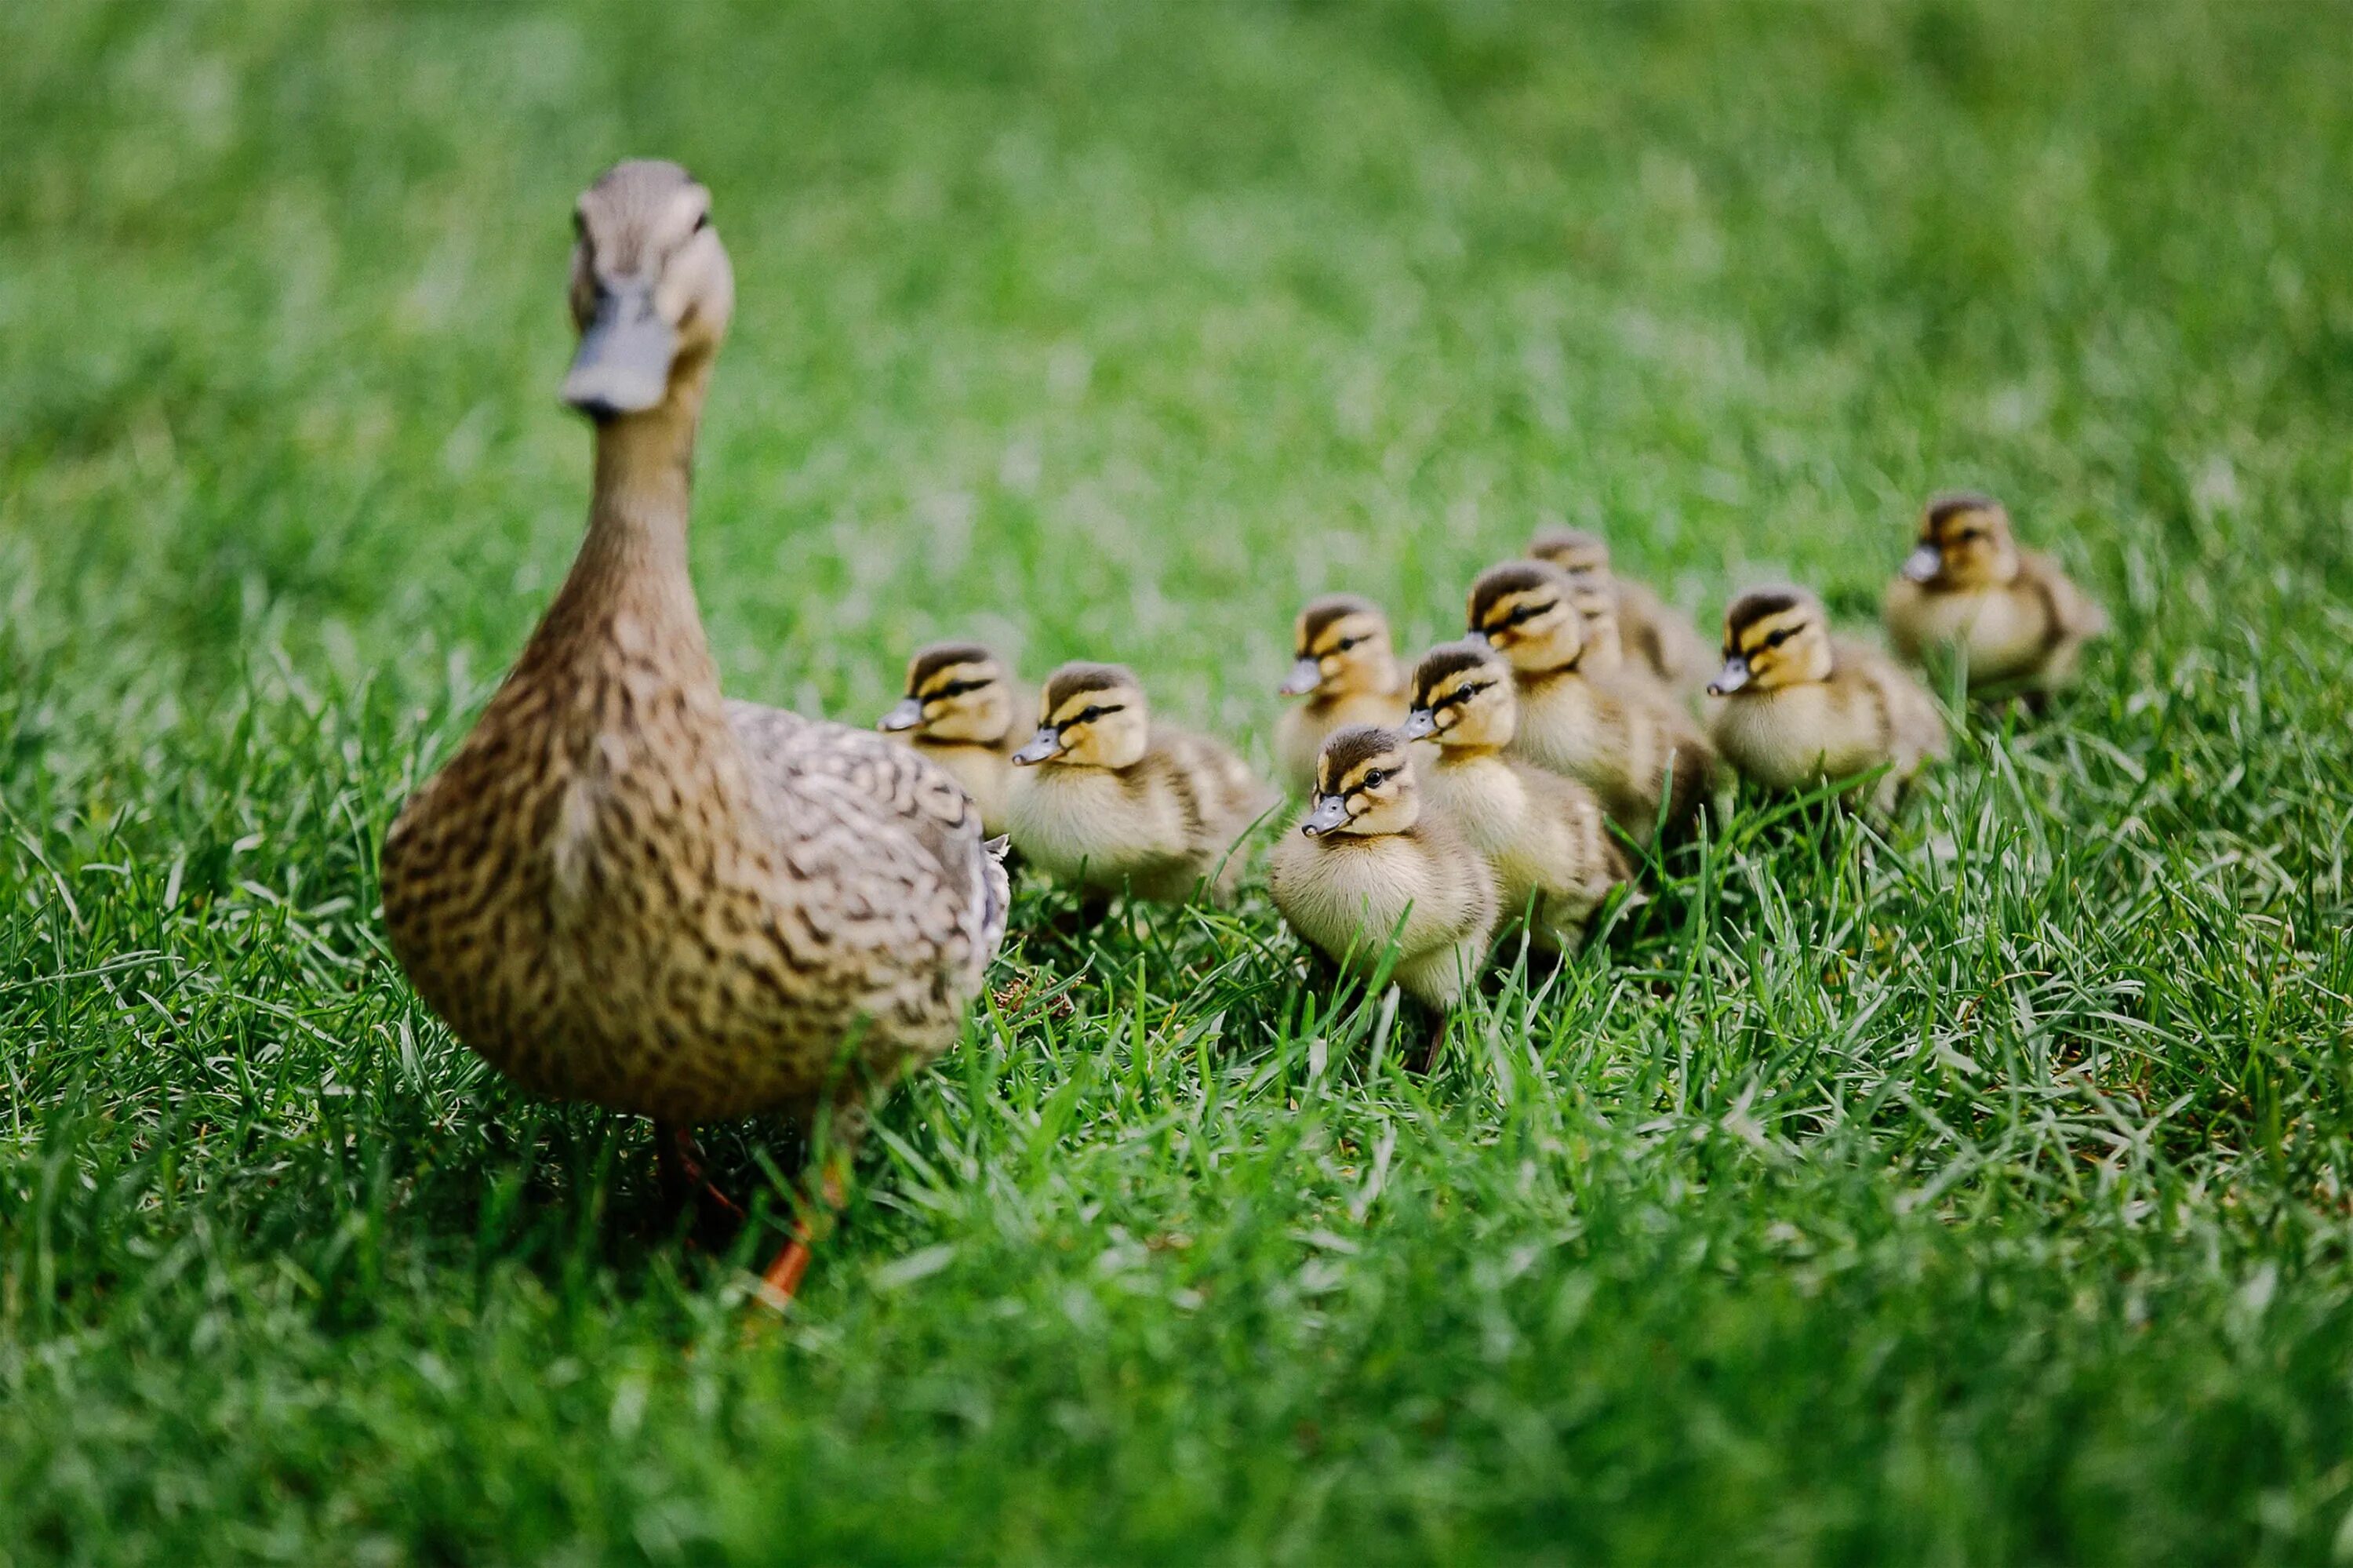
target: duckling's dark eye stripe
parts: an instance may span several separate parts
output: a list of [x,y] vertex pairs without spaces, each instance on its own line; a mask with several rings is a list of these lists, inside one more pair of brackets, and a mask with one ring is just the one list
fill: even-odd
[[1473,696],[1493,688],[1493,681],[1461,685],[1429,705],[1433,710],[1453,707],[1467,702]]
[[922,694],[922,700],[928,701],[944,700],[982,689],[993,683],[989,679],[973,679],[954,682]]
[[1520,624],[1549,610],[1554,608],[1553,602],[1548,601],[1540,603],[1525,603],[1517,607],[1503,619],[1499,625],[1511,626]]
[[1058,735],[1066,732],[1069,727],[1084,723],[1091,723],[1108,715],[1124,711],[1124,705],[1105,705],[1090,706],[1078,714],[1056,722],[1055,726]]

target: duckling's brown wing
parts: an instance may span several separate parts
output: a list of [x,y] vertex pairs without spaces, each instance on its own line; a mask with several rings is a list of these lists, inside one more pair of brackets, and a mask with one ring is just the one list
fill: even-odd
[[2038,552],[2022,552],[2019,582],[2041,600],[2047,618],[2045,648],[2054,648],[2064,642],[2084,641],[2104,634],[2110,625],[2105,610],[2073,584],[2054,558]]
[[1171,778],[1188,796],[1193,812],[1208,832],[1229,838],[1275,803],[1278,797],[1271,788],[1260,780],[1239,756],[1216,739],[1187,731],[1166,730],[1155,732],[1155,748],[1165,752],[1172,764]]

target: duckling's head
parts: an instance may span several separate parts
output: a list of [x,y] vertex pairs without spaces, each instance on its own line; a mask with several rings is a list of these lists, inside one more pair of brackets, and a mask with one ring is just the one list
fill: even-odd
[[1302,609],[1295,625],[1295,666],[1278,689],[1282,695],[1336,695],[1392,691],[1397,684],[1397,670],[1388,625],[1381,610],[1368,599],[1344,593],[1317,599]]
[[1827,680],[1832,672],[1833,657],[1824,607],[1813,595],[1797,588],[1768,588],[1746,592],[1733,603],[1726,614],[1724,670],[1707,690],[1721,696],[1746,690],[1766,690]]
[[563,389],[565,402],[600,422],[657,408],[668,399],[674,382],[708,366],[732,316],[733,287],[730,262],[710,221],[711,193],[677,164],[658,160],[633,160],[616,164],[585,192],[577,203],[569,299],[581,340]]
[[1512,561],[1489,568],[1474,581],[1468,598],[1469,631],[1500,652],[1517,671],[1538,673],[1575,667],[1584,652],[1583,619],[1575,603],[1575,585],[1566,572],[1546,561]]
[[1610,557],[1607,542],[1597,535],[1577,529],[1550,528],[1539,532],[1531,541],[1527,554],[1531,558],[1549,562],[1573,576],[1590,574],[1607,580],[1610,575]]
[[1003,740],[1015,723],[1009,685],[1003,664],[985,647],[968,643],[936,643],[919,650],[909,662],[904,697],[879,721],[878,727],[886,732],[914,731],[927,740],[993,746]]
[[1901,567],[1902,577],[1923,587],[1964,591],[2001,585],[2015,579],[2021,565],[2007,510],[1993,497],[1978,493],[1953,493],[1934,497],[1924,510],[1916,545]]
[[1059,668],[1048,681],[1041,698],[1039,726],[1032,739],[1009,758],[1016,765],[1029,766],[1047,762],[1119,768],[1132,766],[1143,758],[1148,747],[1148,716],[1144,694],[1133,673],[1119,665],[1073,662]]
[[1469,638],[1432,649],[1417,666],[1411,682],[1410,710],[1401,732],[1409,741],[1433,737],[1441,747],[1501,747],[1509,744],[1516,729],[1516,698],[1509,665],[1481,639]]
[[1398,730],[1352,724],[1327,736],[1319,755],[1314,797],[1300,829],[1306,837],[1318,838],[1333,834],[1376,835],[1402,832],[1411,828],[1419,819],[1419,804],[1405,736]]

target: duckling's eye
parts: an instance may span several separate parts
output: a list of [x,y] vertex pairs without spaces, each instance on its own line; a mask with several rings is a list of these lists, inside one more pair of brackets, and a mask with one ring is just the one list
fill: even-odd
[[1769,634],[1765,640],[1767,647],[1778,647],[1783,644],[1794,634],[1795,628],[1783,628]]
[[1335,653],[1347,652],[1365,641],[1360,637],[1349,637],[1341,640],[1335,643],[1331,651]]
[[1076,722],[1083,724],[1094,722],[1103,715],[1103,708],[1091,705],[1083,710],[1078,716]]
[[1374,769],[1364,775],[1361,780],[1361,787],[1366,789],[1376,788],[1387,780],[1388,774],[1380,769]]
[[709,210],[705,209],[698,217],[691,232],[699,233],[710,228],[711,224],[711,216]]

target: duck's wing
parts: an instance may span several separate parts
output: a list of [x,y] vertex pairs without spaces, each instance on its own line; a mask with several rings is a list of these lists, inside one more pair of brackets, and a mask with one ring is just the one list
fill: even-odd
[[874,733],[750,703],[731,700],[726,711],[754,776],[768,791],[789,863],[860,885],[846,905],[852,916],[885,917],[884,894],[903,906],[901,920],[936,945],[967,945],[976,974],[1001,946],[1010,900],[1001,841],[984,841],[978,808],[950,773],[915,751]]

